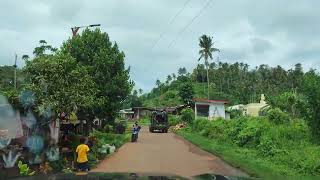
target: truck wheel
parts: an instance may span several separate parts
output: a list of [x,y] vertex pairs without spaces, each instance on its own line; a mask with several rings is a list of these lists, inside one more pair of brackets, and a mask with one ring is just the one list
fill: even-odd
[[165,129],[164,132],[167,133],[168,131],[168,129]]

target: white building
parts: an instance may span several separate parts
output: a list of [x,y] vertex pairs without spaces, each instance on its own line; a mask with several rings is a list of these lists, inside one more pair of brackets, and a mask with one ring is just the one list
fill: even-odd
[[206,117],[211,120],[217,118],[221,117],[222,118],[226,118],[225,108],[225,104],[229,102],[225,100],[213,100],[196,98],[194,99],[195,107],[194,109],[195,113],[195,118],[200,117]]

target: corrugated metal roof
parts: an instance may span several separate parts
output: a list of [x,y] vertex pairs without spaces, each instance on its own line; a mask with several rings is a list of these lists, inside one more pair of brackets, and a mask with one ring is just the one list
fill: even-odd
[[194,98],[193,101],[198,102],[213,103],[225,103],[225,104],[229,102],[226,100],[214,100],[199,98]]

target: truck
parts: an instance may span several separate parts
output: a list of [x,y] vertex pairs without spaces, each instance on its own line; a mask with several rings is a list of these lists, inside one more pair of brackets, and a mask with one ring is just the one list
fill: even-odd
[[152,133],[158,131],[165,133],[169,132],[168,131],[169,125],[168,120],[168,116],[166,112],[164,111],[153,111],[151,114],[150,120],[149,131]]

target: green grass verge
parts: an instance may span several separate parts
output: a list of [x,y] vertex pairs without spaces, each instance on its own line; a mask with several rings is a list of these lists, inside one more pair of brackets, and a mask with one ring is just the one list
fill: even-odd
[[245,148],[241,148],[235,145],[218,141],[217,140],[209,139],[191,131],[188,127],[184,129],[177,132],[176,133],[197,146],[206,151],[218,156],[225,161],[231,165],[235,167],[239,168],[245,172],[247,172],[250,176],[257,177],[261,177],[265,179],[320,179],[320,177],[304,177],[292,176],[288,177],[281,174],[286,167],[282,165],[275,162],[268,161],[264,159],[259,156],[258,151],[250,149]]

